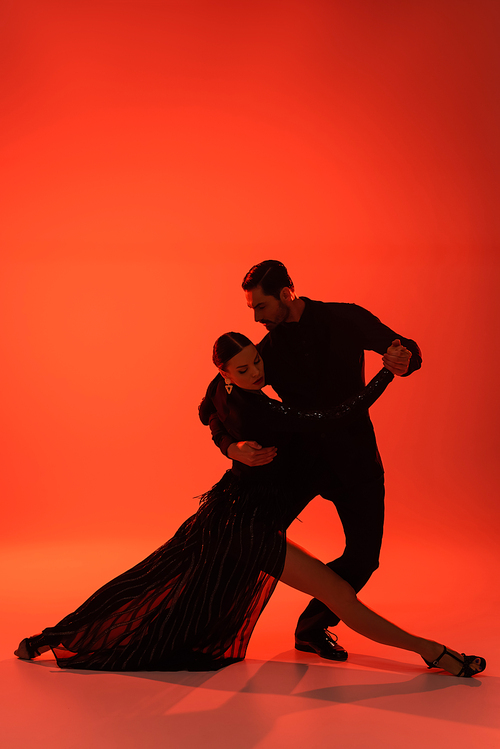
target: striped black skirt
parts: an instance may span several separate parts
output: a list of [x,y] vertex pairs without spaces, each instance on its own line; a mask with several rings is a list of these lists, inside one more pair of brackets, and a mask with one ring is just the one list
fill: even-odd
[[255,624],[270,597],[283,570],[286,545],[283,506],[284,498],[266,484],[250,483],[228,471],[218,483],[202,497],[198,511],[184,522],[172,538],[141,562],[106,584],[54,627],[44,629],[43,633],[61,668],[119,671],[155,670],[215,670],[243,659]]

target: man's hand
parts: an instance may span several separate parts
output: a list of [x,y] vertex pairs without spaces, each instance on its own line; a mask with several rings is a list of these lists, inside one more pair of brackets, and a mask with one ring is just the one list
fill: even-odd
[[383,366],[395,375],[401,376],[407,373],[411,356],[411,352],[402,345],[399,339],[395,339],[387,350],[387,351],[383,356]]
[[244,441],[236,443],[232,443],[227,450],[227,456],[231,459],[242,463],[248,466],[252,467],[264,465],[269,463],[273,460],[277,453],[277,447],[270,447],[264,448],[254,441]]

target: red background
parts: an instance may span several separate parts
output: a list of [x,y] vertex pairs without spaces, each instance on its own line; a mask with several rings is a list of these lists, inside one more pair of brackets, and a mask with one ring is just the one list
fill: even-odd
[[[272,256],[289,266],[298,293],[328,301],[355,301],[422,346],[425,367],[409,379],[396,381],[372,411],[388,478],[388,513],[384,568],[390,579],[430,562],[433,576],[449,572],[450,560],[466,553],[472,570],[485,553],[490,568],[498,538],[498,216],[498,4],[487,0],[408,2],[203,2],[17,0],[3,4],[2,38],[1,243],[1,313],[2,510],[1,537],[7,549],[70,544],[129,539],[130,563],[169,537],[227,466],[197,418],[197,406],[214,371],[210,361],[213,339],[230,328],[259,339],[262,334],[246,307],[239,283],[250,265]],[[325,558],[343,543],[332,507],[318,498],[290,534]]]

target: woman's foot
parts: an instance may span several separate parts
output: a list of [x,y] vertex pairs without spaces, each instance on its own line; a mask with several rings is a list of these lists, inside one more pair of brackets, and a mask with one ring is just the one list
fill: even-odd
[[437,643],[432,643],[432,648],[433,652],[429,660],[422,656],[424,661],[429,668],[440,668],[455,676],[464,677],[471,677],[482,672],[486,667],[486,662],[484,658],[473,655],[469,655],[461,654]]
[[49,645],[44,644],[44,635],[40,634],[29,638],[24,638],[20,643],[18,647],[14,652],[14,655],[21,659],[30,660],[39,656],[50,649]]

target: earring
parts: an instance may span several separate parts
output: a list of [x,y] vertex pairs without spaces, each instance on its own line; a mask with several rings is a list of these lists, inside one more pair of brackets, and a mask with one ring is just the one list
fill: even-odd
[[229,378],[225,378],[225,387],[228,394],[229,394],[232,392],[233,386]]

